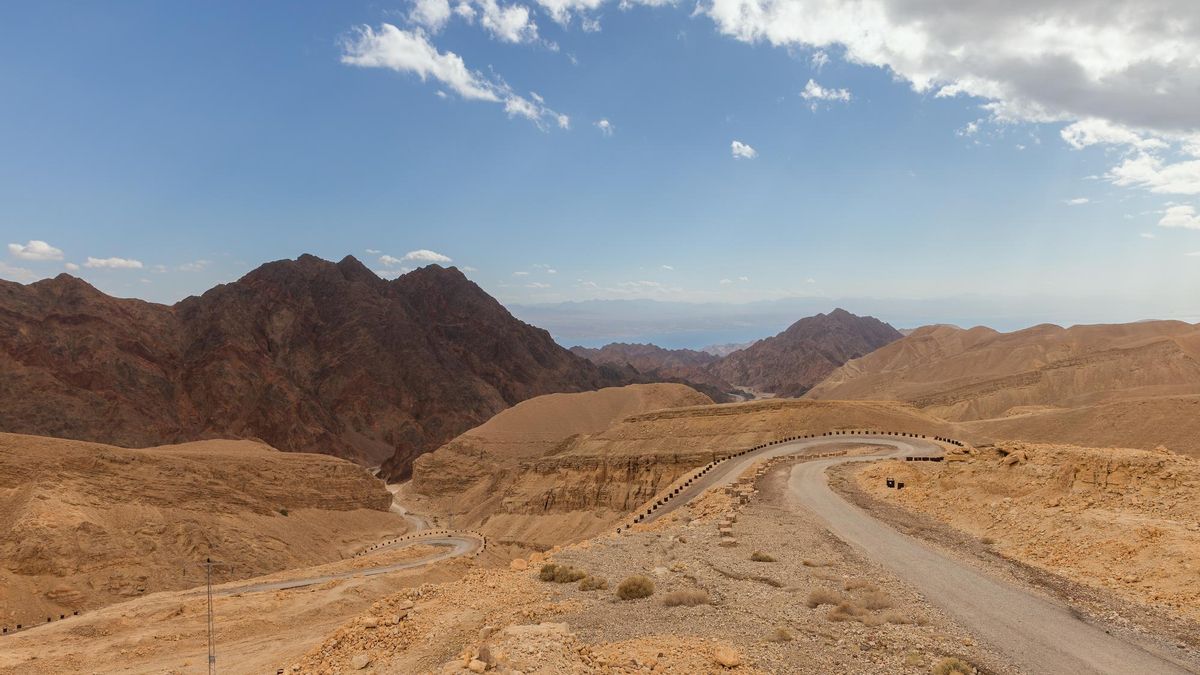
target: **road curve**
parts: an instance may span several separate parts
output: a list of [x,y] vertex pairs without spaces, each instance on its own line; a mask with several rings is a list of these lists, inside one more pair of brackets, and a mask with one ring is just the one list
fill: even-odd
[[426,566],[444,560],[456,557],[471,555],[482,549],[484,542],[480,537],[467,534],[448,534],[446,535],[430,535],[407,540],[384,548],[401,548],[419,544],[435,546],[446,550],[420,558],[382,566],[358,569],[337,573],[276,582],[268,582],[245,584],[237,586],[226,586],[214,589],[214,595],[226,595],[283,590],[324,583],[330,581],[358,577],[371,576]]
[[[1031,673],[1152,673],[1163,675],[1196,672],[1173,655],[1154,646],[1133,643],[1079,619],[1068,606],[994,578],[946,556],[880,522],[830,490],[825,472],[828,466],[865,459],[858,456],[819,459],[795,465],[789,477],[789,495],[794,504],[816,513],[834,534],[918,589],[927,600],[961,622],[965,627],[1005,655],[1022,670]],[[839,438],[837,442],[859,440],[897,448],[876,458],[890,457],[918,452],[915,441],[886,438]],[[780,451],[810,448],[814,443],[807,441],[776,446]]]

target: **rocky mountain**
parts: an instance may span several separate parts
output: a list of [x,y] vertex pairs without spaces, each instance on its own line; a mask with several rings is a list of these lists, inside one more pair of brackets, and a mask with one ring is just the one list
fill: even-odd
[[725,380],[761,392],[768,392],[781,396],[794,397],[802,395],[845,362],[865,355],[902,337],[893,327],[872,317],[860,317],[839,308],[831,312],[801,319],[776,336],[759,341],[743,349],[732,352],[711,367],[711,372]]
[[431,265],[386,282],[350,256],[335,264],[307,255],[263,265],[239,280],[169,306],[109,297],[69,274],[27,285],[0,283],[0,430],[94,441],[127,446],[146,446],[209,437],[259,438],[282,450],[322,452],[369,463],[382,462],[385,474],[397,479],[409,475],[412,460],[517,402],[540,394],[589,390],[628,381],[619,371],[599,367],[559,347],[546,332],[521,322],[456,269]]
[[676,382],[691,385],[719,402],[725,400],[735,387],[710,371],[710,367],[720,360],[717,356],[701,351],[686,349],[669,350],[652,344],[611,343],[598,349],[575,346],[571,348],[572,352],[597,364],[621,368],[630,367],[648,381],[659,382]]
[[967,329],[944,325],[927,326],[864,357],[844,364],[808,394],[815,399],[891,399],[908,402],[936,416],[963,423],[963,427],[990,437],[1153,449],[1159,446],[1200,456],[1200,352],[1200,325],[1174,321],[1149,321],[1136,323],[1063,327],[1046,324],[1004,334],[983,326]]

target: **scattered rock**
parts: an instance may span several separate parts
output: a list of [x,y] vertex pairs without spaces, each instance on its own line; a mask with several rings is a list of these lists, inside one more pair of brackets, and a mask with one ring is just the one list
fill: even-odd
[[734,668],[742,664],[742,656],[734,649],[727,645],[718,645],[713,652],[713,660],[719,665],[729,668]]
[[356,670],[361,670],[366,668],[371,663],[371,659],[369,655],[365,653],[359,653],[352,658],[350,662],[351,667]]
[[528,569],[528,562],[523,558],[519,558],[511,560],[510,567],[512,570],[521,571]]
[[488,666],[482,661],[478,659],[472,659],[467,666],[469,671],[476,673],[482,673],[486,671]]

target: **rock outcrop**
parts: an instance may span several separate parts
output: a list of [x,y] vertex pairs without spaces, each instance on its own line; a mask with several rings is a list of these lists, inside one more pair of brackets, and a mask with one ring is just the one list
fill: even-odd
[[208,437],[260,438],[280,450],[328,453],[366,463],[381,463],[391,478],[406,478],[413,459],[523,399],[552,392],[589,390],[629,381],[613,368],[600,368],[558,346],[547,332],[521,322],[456,269],[430,265],[387,282],[350,256],[336,264],[308,255],[264,265],[238,280],[170,306],[112,298],[69,274],[31,284],[0,283],[0,430],[141,447]]

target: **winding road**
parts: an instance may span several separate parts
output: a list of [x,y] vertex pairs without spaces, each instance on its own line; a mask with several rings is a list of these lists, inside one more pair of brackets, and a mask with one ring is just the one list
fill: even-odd
[[789,476],[788,495],[792,507],[808,509],[823,520],[829,531],[919,590],[928,601],[951,616],[1027,673],[1129,673],[1169,675],[1199,672],[1176,655],[1155,645],[1134,643],[1083,620],[1065,604],[985,574],[883,524],[832,491],[827,481],[826,468],[842,463],[905,456],[935,456],[943,453],[942,447],[928,440],[869,435],[847,435],[806,439],[770,446],[721,463],[645,519],[649,522],[681,506],[705,490],[734,482],[744,471],[760,460],[848,444],[888,445],[894,449],[876,454],[820,458],[794,465]]

